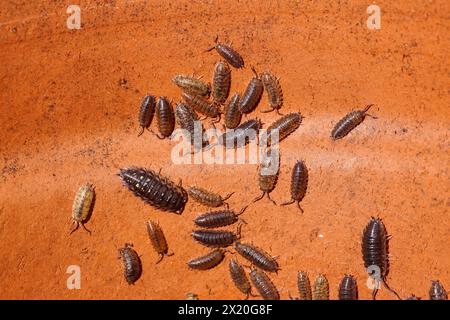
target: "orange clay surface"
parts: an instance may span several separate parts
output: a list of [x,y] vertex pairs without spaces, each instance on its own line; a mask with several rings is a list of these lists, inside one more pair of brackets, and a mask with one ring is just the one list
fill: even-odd
[[[449,19],[449,1],[376,1],[382,10],[382,30],[368,30],[366,25],[368,1],[317,2],[277,1],[81,1],[82,30],[67,30],[67,1],[2,1],[0,5],[0,141],[0,299],[184,299],[189,291],[204,299],[239,299],[244,297],[234,286],[228,274],[229,253],[222,264],[209,271],[190,271],[185,262],[209,251],[192,240],[193,218],[209,209],[190,200],[181,216],[152,209],[122,187],[116,174],[121,167],[133,165],[157,169],[176,181],[181,177],[185,186],[196,184],[220,193],[236,192],[229,200],[231,208],[239,209],[260,193],[257,181],[257,165],[174,165],[170,156],[176,141],[160,141],[148,131],[138,138],[137,112],[144,94],[165,95],[177,103],[181,92],[170,80],[177,73],[202,75],[209,81],[218,53],[202,51],[212,45],[216,33],[243,55],[247,68],[232,71],[232,92],[243,91],[252,74],[251,64],[261,71],[268,69],[281,78],[285,101],[282,113],[300,111],[305,118],[300,128],[281,143],[281,174],[272,196],[278,203],[289,199],[290,170],[297,159],[304,159],[309,169],[309,189],[302,203],[304,215],[295,206],[279,207],[264,199],[250,206],[243,216],[242,240],[259,246],[277,257],[282,271],[270,275],[284,299],[296,294],[296,272],[305,269],[313,280],[321,272],[329,278],[331,299],[337,299],[337,287],[345,272],[357,276],[361,300],[371,298],[361,254],[361,233],[372,215],[381,217],[392,237],[390,244],[391,266],[387,282],[404,298],[413,293],[426,299],[431,279],[437,279],[450,288],[449,161]],[[88,181],[96,186],[97,201],[91,218],[86,225],[92,236],[81,229],[69,236],[72,203],[78,187]],[[342,115],[371,103],[376,105],[369,111],[379,119],[368,118],[343,140],[331,141],[330,131]],[[143,274],[133,287],[126,284],[116,248],[130,241],[142,256]],[[155,265],[157,257],[149,242],[144,222],[150,219],[159,220],[174,255]],[[81,290],[67,290],[68,265],[81,266]],[[261,114],[268,104],[266,95],[250,118],[259,116],[266,126],[279,117],[275,113]],[[384,288],[378,294],[379,299],[394,299]]]

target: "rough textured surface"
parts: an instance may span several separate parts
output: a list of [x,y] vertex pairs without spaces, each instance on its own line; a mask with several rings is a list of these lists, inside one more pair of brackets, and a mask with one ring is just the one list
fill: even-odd
[[[372,291],[365,286],[366,276],[361,255],[361,234],[371,215],[381,217],[393,238],[390,242],[391,264],[387,282],[404,298],[414,293],[426,299],[432,278],[450,288],[449,163],[449,42],[449,1],[376,2],[382,7],[382,30],[366,29],[367,1],[313,2],[293,1],[265,2],[249,0],[235,3],[219,1],[82,1],[82,30],[66,29],[66,1],[31,2],[3,1],[0,6],[0,108],[0,244],[5,254],[0,261],[0,298],[93,298],[184,299],[188,291],[198,294],[200,299],[242,298],[228,275],[229,253],[222,264],[209,271],[188,270],[186,261],[209,252],[191,240],[192,219],[206,208],[190,200],[182,217],[157,211],[129,194],[116,175],[119,168],[131,165],[160,169],[175,181],[181,176],[184,185],[199,184],[223,194],[236,190],[229,206],[237,210],[259,192],[256,165],[175,165],[169,160],[174,141],[160,141],[150,133],[137,138],[140,126],[136,120],[141,99],[147,92],[179,100],[180,91],[171,81],[174,74],[195,72],[209,79],[219,57],[216,52],[203,53],[218,33],[222,41],[230,40],[248,64],[262,70],[268,68],[280,76],[284,95],[283,113],[300,111],[306,117],[300,128],[281,143],[281,169],[279,181],[271,196],[277,201],[288,196],[291,168],[299,157],[307,161],[310,172],[309,190],[302,203],[305,213],[299,216],[296,206],[282,208],[264,200],[250,206],[243,216],[248,224],[242,231],[242,239],[279,256],[280,272],[269,276],[279,288],[282,300],[295,293],[298,270],[306,270],[312,278],[323,272],[330,282],[330,298],[336,299],[339,282],[345,273],[357,276],[360,298],[369,299]],[[80,232],[68,237],[72,200],[79,186],[87,181],[96,185],[97,198],[91,219],[86,224],[93,236]],[[347,113],[370,103],[376,103],[370,112],[380,119],[368,119],[341,141],[331,141],[330,132],[336,122]],[[129,241],[142,256],[143,274],[133,287],[126,284],[116,250]],[[148,240],[144,223],[149,219],[159,220],[175,256],[155,266],[156,256]],[[249,67],[233,71],[231,92],[243,91],[253,75]],[[81,290],[66,289],[66,268],[73,264],[81,266]],[[266,125],[278,118],[275,113],[259,114],[268,103],[264,95],[255,113]],[[380,289],[377,299],[395,298],[385,289]]]

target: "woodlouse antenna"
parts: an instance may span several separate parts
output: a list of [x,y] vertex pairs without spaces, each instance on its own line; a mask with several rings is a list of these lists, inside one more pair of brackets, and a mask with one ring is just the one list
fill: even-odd
[[370,104],[368,105],[363,109],[363,113],[367,113],[368,110],[373,106],[374,106],[374,104]]

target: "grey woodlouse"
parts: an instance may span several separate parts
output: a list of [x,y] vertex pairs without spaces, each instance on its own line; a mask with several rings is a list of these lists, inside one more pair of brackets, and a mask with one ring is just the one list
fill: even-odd
[[238,93],[235,93],[230,99],[228,103],[226,105],[224,111],[224,116],[225,124],[226,128],[230,129],[234,129],[235,128],[239,125],[241,121],[242,115],[239,109],[239,105],[240,97]]
[[299,271],[297,275],[297,285],[300,296],[299,300],[312,300],[312,296],[310,280],[307,273],[302,271]]
[[157,264],[162,261],[162,259],[166,256],[171,256],[174,254],[172,253],[168,253],[168,248],[167,241],[162,230],[161,226],[157,223],[151,220],[146,223],[147,229],[148,234],[152,245],[154,249],[158,254],[159,256],[159,260],[155,263]]
[[306,166],[303,161],[297,161],[292,171],[291,180],[291,200],[287,202],[281,204],[282,206],[291,204],[295,202],[297,203],[297,206],[303,214],[303,209],[301,208],[300,203],[306,194],[308,181],[308,171]]
[[[279,154],[277,154],[278,158],[278,161],[274,164],[273,155],[264,158],[259,166],[258,174],[259,186],[262,194],[254,199],[253,202],[256,202],[262,199],[266,195],[271,202],[276,205],[276,203],[270,196],[270,192],[274,190],[278,179],[279,170]],[[277,165],[275,171],[271,173],[273,165]]]
[[209,84],[205,83],[199,79],[185,75],[177,75],[172,79],[175,84],[184,91],[194,95],[199,95],[205,97],[209,97],[211,90],[211,88]]
[[296,130],[298,129],[302,121],[302,117],[300,113],[290,113],[283,116],[271,124],[267,129],[267,144],[270,145],[274,142],[271,141],[275,131],[278,133],[278,141],[274,141],[279,143]]
[[185,205],[188,200],[188,195],[181,185],[175,185],[172,181],[149,169],[134,167],[121,169],[118,175],[121,179],[123,183],[133,194],[152,206],[161,210],[172,212],[179,214],[183,212]]
[[228,205],[225,201],[231,197],[234,193],[234,192],[230,193],[224,197],[223,197],[218,194],[208,191],[205,189],[195,186],[190,186],[187,191],[190,197],[194,199],[196,201],[206,206],[211,207],[218,207],[224,205],[228,207]]
[[[374,279],[381,281],[388,290],[397,296],[397,298],[401,300],[400,296],[392,289],[388,285],[386,281],[386,277],[388,273],[389,266],[387,244],[388,238],[386,229],[381,219],[372,217],[368,224],[363,231],[362,242],[362,252],[365,268]],[[375,284],[372,294],[373,300],[375,300],[378,288]],[[377,268],[379,272],[376,269],[370,270],[370,268]]]
[[280,269],[276,260],[267,253],[261,249],[255,246],[249,244],[245,244],[237,241],[235,243],[235,250],[243,257],[249,261],[256,266],[266,271],[272,272],[276,272]]
[[136,251],[132,247],[134,245],[126,243],[124,247],[119,249],[119,255],[122,260],[124,268],[124,275],[126,280],[128,284],[134,284],[140,277],[142,273],[142,264],[139,256]]
[[203,245],[213,247],[225,247],[231,245],[241,237],[241,225],[239,225],[236,233],[230,231],[216,230],[203,229],[199,230],[195,230],[192,232],[192,236],[195,240]]
[[244,122],[234,129],[226,132],[220,136],[215,144],[210,144],[209,148],[219,145],[225,146],[228,149],[238,148],[242,147],[246,145],[251,141],[257,138],[260,128],[261,130],[262,124],[259,119],[252,119]]
[[269,105],[270,109],[261,111],[263,113],[271,112],[275,110],[281,116],[279,109],[283,106],[283,93],[278,79],[272,74],[268,71],[265,71],[261,76],[262,83],[268,96]]
[[230,64],[234,67],[238,69],[244,67],[244,61],[241,55],[230,46],[219,42],[218,40],[218,36],[216,36],[215,42],[216,44],[212,47],[206,50],[206,52],[212,51],[214,49]]
[[329,300],[329,284],[327,279],[323,274],[319,274],[314,283],[313,288],[312,296],[312,300]]
[[175,119],[173,107],[166,97],[159,97],[156,108],[156,115],[158,127],[160,135],[156,135],[159,139],[163,139],[171,136],[175,126]]
[[199,113],[207,117],[213,118],[215,120],[212,122],[216,122],[220,121],[221,111],[218,105],[203,98],[204,97],[188,94],[190,93],[183,92],[182,97],[185,103]]
[[206,270],[210,269],[218,265],[223,260],[225,255],[224,250],[220,249],[215,249],[207,254],[193,259],[188,262],[188,265],[191,269]]
[[235,259],[231,259],[229,263],[229,270],[232,280],[235,285],[242,293],[246,295],[246,301],[249,297],[249,295],[254,296],[251,291],[251,286],[244,269],[240,263]]
[[263,85],[262,81],[254,68],[252,66],[252,70],[255,75],[250,81],[245,91],[240,100],[239,110],[243,114],[247,114],[253,111],[257,106],[261,99],[263,91]]
[[371,104],[367,106],[362,110],[353,111],[349,113],[340,120],[338,122],[333,129],[331,133],[332,140],[340,139],[344,137],[364,120],[366,116],[371,117],[375,119],[377,118],[367,113],[367,112],[374,104]]
[[431,287],[429,291],[429,296],[430,300],[448,300],[448,297],[447,292],[444,288],[442,284],[437,279],[436,281],[432,280],[431,283],[432,281]]
[[216,228],[225,226],[233,224],[239,220],[239,216],[245,211],[248,206],[244,206],[239,213],[236,213],[232,210],[227,209],[218,211],[208,212],[199,216],[195,218],[194,223],[198,226],[205,228]]
[[81,225],[85,231],[91,234],[91,231],[86,228],[84,224],[87,220],[88,221],[92,213],[93,207],[95,200],[95,191],[93,185],[89,184],[85,184],[79,188],[74,200],[72,208],[72,221],[75,226],[71,231],[70,234],[76,231],[79,227]]
[[212,92],[213,100],[216,104],[220,105],[224,104],[228,97],[230,89],[231,83],[231,70],[228,64],[223,61],[219,61],[215,66],[213,79]]
[[[189,132],[190,136],[190,141],[193,146],[195,151],[197,151],[207,146],[209,142],[204,136],[204,129],[197,115],[194,110],[190,107],[182,103],[178,103],[175,109],[175,116],[177,124],[183,129]],[[196,126],[198,126],[196,131]],[[201,145],[199,145],[200,143],[201,140]]]
[[151,123],[154,116],[156,104],[156,100],[154,96],[150,95],[146,95],[143,100],[141,104],[139,115],[139,122],[141,127],[141,131],[139,132],[138,137],[143,134],[144,130],[145,129],[149,127]]
[[250,273],[250,279],[256,289],[264,300],[279,300],[280,298],[279,294],[277,289],[273,283],[270,279],[264,272],[257,269],[252,269]]
[[416,296],[413,294],[413,295],[405,299],[406,300],[421,300],[421,298]]
[[351,275],[346,274],[341,281],[338,292],[339,298],[339,300],[358,300],[358,292],[356,279]]

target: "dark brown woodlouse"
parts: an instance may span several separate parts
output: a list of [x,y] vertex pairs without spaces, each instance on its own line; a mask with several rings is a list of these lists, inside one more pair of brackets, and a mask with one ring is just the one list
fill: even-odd
[[161,210],[172,212],[179,214],[183,212],[185,205],[188,200],[188,195],[181,185],[181,180],[179,185],[175,185],[172,181],[149,169],[134,167],[121,169],[118,175],[121,179],[123,183],[133,194],[152,206]]
[[244,67],[244,61],[241,55],[237,52],[229,45],[224,44],[219,42],[218,40],[218,36],[216,36],[215,42],[216,44],[212,47],[206,50],[206,52],[212,51],[214,49],[230,64],[234,67],[238,69]]
[[175,119],[173,107],[166,97],[159,97],[156,108],[156,115],[159,132],[160,134],[156,136],[160,139],[164,139],[171,136],[175,126]]
[[239,225],[236,234],[230,231],[218,230],[211,230],[207,229],[195,230],[192,233],[192,237],[198,242],[203,245],[211,247],[224,247],[232,245],[236,241],[241,238],[241,225]]
[[319,274],[314,283],[313,288],[312,296],[312,300],[329,300],[329,284],[327,279],[323,274]]
[[235,243],[235,250],[243,257],[249,261],[256,266],[266,271],[272,272],[276,272],[280,269],[276,260],[267,253],[261,249],[255,246],[249,244],[245,244],[237,241]]
[[177,124],[183,129],[189,132],[191,144],[194,146],[194,151],[198,151],[209,144],[209,142],[204,136],[204,129],[197,115],[194,110],[190,107],[182,103],[178,103],[175,109],[175,116]]
[[159,256],[159,260],[155,263],[157,264],[162,261],[165,255],[166,256],[171,256],[174,254],[172,253],[168,253],[168,248],[167,241],[162,230],[161,226],[157,223],[153,221],[149,221],[147,223],[146,222],[147,230],[151,243],[154,249],[158,254]]
[[252,66],[252,70],[255,75],[250,81],[245,91],[240,100],[239,110],[243,114],[247,114],[253,111],[257,106],[261,99],[263,91],[263,85],[262,81],[254,68]]
[[[267,145],[271,145],[274,143],[280,142],[296,130],[298,129],[302,121],[302,115],[299,113],[290,113],[283,116],[271,124],[267,129]],[[279,134],[278,135],[278,141],[274,141],[275,133]]]
[[226,226],[233,224],[239,220],[239,216],[245,211],[248,206],[244,206],[239,213],[236,213],[232,210],[227,209],[218,211],[208,212],[199,216],[195,218],[194,223],[198,226],[205,228],[216,228]]
[[240,97],[238,93],[235,93],[230,99],[228,103],[227,103],[225,107],[224,112],[225,127],[229,129],[233,129],[237,127],[240,123],[242,118],[242,115],[239,109],[239,105]]
[[249,295],[254,296],[251,291],[251,286],[244,269],[240,263],[235,259],[231,259],[229,263],[229,270],[232,280],[235,285],[242,293],[246,295],[246,301],[249,297]]
[[251,270],[250,275],[250,279],[256,289],[264,300],[279,300],[280,298],[277,288],[275,286],[268,276],[262,271],[255,268]]
[[238,148],[242,147],[246,145],[251,141],[257,138],[262,125],[261,121],[258,119],[252,119],[244,122],[234,129],[226,132],[220,136],[215,144],[210,144],[209,148],[219,145],[225,146],[228,149]]
[[224,250],[220,249],[215,249],[207,254],[193,259],[188,262],[188,265],[191,269],[206,270],[210,269],[218,265],[223,260],[225,255]]
[[[382,282],[385,287],[391,292],[396,295],[398,299],[401,299],[397,292],[389,287],[386,281],[389,267],[388,252],[388,236],[384,225],[381,219],[372,217],[368,224],[363,231],[362,242],[362,253],[365,267],[371,277],[378,281]],[[373,290],[372,295],[373,300],[375,300],[378,289],[378,283],[376,283]]]
[[184,91],[194,95],[199,95],[205,97],[209,97],[211,90],[211,88],[209,84],[205,83],[199,79],[185,75],[177,75],[172,79],[175,84]]
[[339,300],[358,300],[358,292],[356,279],[351,275],[346,274],[341,281],[338,291]]
[[95,201],[95,192],[94,188],[92,184],[88,183],[80,187],[75,197],[74,202],[72,208],[72,221],[75,226],[71,231],[70,234],[76,231],[79,227],[81,225],[85,231],[90,234],[92,232],[85,227],[84,223],[88,221],[92,213]]
[[303,210],[300,205],[300,201],[304,198],[307,190],[308,178],[308,171],[304,161],[297,161],[292,171],[291,180],[291,200],[287,202],[281,204],[282,206],[291,204],[295,202],[297,203],[297,206],[303,214]]
[[430,300],[448,300],[448,297],[447,292],[444,288],[442,284],[437,279],[436,281],[432,280],[431,283],[432,281],[431,287],[429,291],[429,296]]
[[260,200],[266,195],[271,202],[276,205],[276,203],[270,196],[270,192],[274,189],[278,179],[279,169],[279,154],[277,154],[278,160],[277,162],[273,157],[276,155],[272,153],[270,157],[264,157],[264,158],[259,166],[258,174],[259,186],[262,194],[254,199],[253,202],[256,202]]
[[269,106],[270,109],[261,111],[263,113],[275,111],[281,116],[279,109],[283,106],[283,93],[278,79],[272,74],[268,71],[265,71],[261,76],[262,83],[268,96]]
[[228,208],[228,204],[225,201],[231,197],[234,193],[234,192],[230,193],[224,197],[223,197],[218,194],[208,191],[205,189],[195,186],[190,186],[187,191],[190,197],[196,201],[206,206],[211,207],[218,207],[224,205]]
[[312,294],[310,280],[308,275],[306,272],[300,271],[297,275],[297,285],[300,296],[299,299],[302,300],[312,300]]
[[231,83],[231,70],[228,64],[223,61],[219,61],[215,66],[213,79],[212,90],[212,94],[213,100],[216,105],[220,105],[224,104],[228,97],[230,89]]
[[366,116],[373,117],[371,118],[378,119],[366,112],[375,104],[371,104],[367,106],[362,110],[353,111],[349,113],[344,117],[340,120],[338,122],[333,129],[331,133],[332,140],[340,139],[344,137],[364,120]]
[[121,258],[123,263],[124,269],[124,275],[126,280],[128,284],[134,284],[140,277],[142,273],[142,264],[139,256],[136,251],[132,248],[133,245],[126,242],[124,247],[118,250],[119,254],[119,258]]
[[218,105],[203,98],[203,97],[183,92],[182,97],[186,104],[192,108],[199,113],[207,117],[214,118],[213,123],[220,121],[221,111]]
[[147,130],[150,125],[154,116],[156,104],[156,100],[154,96],[150,95],[146,95],[143,100],[141,104],[139,115],[139,122],[141,127],[141,131],[139,132],[138,137],[143,134],[143,133],[146,128]]

